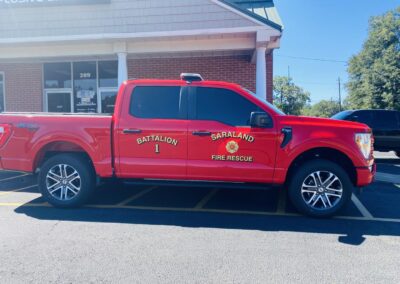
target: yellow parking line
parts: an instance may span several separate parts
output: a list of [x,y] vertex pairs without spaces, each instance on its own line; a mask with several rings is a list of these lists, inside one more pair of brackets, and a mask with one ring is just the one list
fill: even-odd
[[0,192],[0,196],[2,196],[17,192],[25,190],[31,188],[39,186],[36,184],[37,185],[33,185],[25,187],[12,190],[4,191],[5,192]]
[[218,213],[241,214],[259,215],[274,216],[301,216],[300,214],[296,214],[288,213],[282,214],[274,212],[258,211],[233,210],[220,209],[186,208],[165,207],[143,206],[131,206],[109,205],[87,205],[86,208],[109,209],[125,209],[148,210],[170,211],[191,212],[199,212]]
[[218,192],[220,190],[216,189],[214,189],[210,192],[201,200],[200,201],[195,207],[195,209],[200,209],[204,207]]
[[157,188],[157,186],[153,186],[153,187],[148,188],[144,190],[143,190],[129,198],[117,204],[117,206],[124,206],[137,199],[152,191],[153,189]]
[[12,177],[1,179],[0,182],[2,182],[12,180],[18,178],[19,178],[30,175],[32,174],[25,173],[25,174],[20,175]]

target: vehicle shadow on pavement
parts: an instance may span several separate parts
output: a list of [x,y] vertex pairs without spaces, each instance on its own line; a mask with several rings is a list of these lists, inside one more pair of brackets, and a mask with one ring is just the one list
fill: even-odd
[[323,220],[297,216],[237,214],[227,214],[223,213],[183,211],[145,210],[113,208],[106,209],[98,208],[62,209],[58,209],[50,207],[38,207],[22,206],[15,209],[16,213],[23,214],[41,220],[52,220],[57,221],[111,223],[150,225],[175,226],[193,228],[205,228],[247,230],[257,230],[267,232],[289,232],[321,234],[332,234],[339,235],[338,240],[339,242],[351,245],[359,245],[363,243],[368,236],[400,236],[400,223],[388,222],[381,222],[361,220],[329,219]]

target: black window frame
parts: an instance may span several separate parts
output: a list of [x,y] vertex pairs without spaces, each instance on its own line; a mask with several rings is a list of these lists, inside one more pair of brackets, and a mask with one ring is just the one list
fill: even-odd
[[[272,115],[264,109],[259,105],[251,101],[247,98],[241,94],[235,91],[228,88],[223,88],[215,86],[191,86],[188,91],[189,105],[189,117],[188,115],[189,120],[202,121],[212,121],[220,123],[231,127],[254,128],[250,125],[236,125],[230,124],[226,122],[218,120],[209,120],[211,119],[206,120],[197,118],[197,95],[198,97],[197,91],[199,88],[203,88],[220,89],[229,91],[239,96],[250,103],[256,106],[259,110],[253,110],[263,112],[268,115],[271,121],[271,125],[267,127],[258,127],[256,128],[270,129],[274,128],[274,121]],[[250,120],[250,113],[249,118]]]
[[[167,120],[188,120],[188,88],[187,86],[173,85],[157,85],[153,86],[149,85],[140,85],[134,87],[130,95],[129,108],[129,115],[137,119],[146,119]],[[145,117],[141,117],[137,115],[134,114],[133,107],[132,107],[134,103],[134,96],[135,90],[136,90],[143,87],[147,88],[156,87],[171,87],[180,88],[179,97],[179,101],[180,103],[178,108],[179,114],[177,118],[169,118],[151,117],[153,118]]]

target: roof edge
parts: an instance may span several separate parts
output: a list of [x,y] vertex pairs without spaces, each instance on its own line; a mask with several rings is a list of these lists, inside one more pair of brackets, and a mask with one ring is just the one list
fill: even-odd
[[242,8],[237,5],[226,0],[218,0],[213,2],[220,2],[236,10],[241,13],[258,21],[264,24],[274,28],[281,32],[283,31],[283,26],[280,25],[274,22],[264,18],[256,14],[252,13],[247,10]]

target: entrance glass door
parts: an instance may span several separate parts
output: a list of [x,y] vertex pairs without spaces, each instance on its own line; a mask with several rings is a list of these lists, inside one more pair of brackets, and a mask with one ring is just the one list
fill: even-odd
[[97,68],[96,62],[73,62],[74,94],[74,108],[75,112],[92,113],[98,113],[97,92]]
[[60,92],[48,91],[46,93],[47,107],[47,111],[50,112],[63,113],[67,113],[72,112],[72,93],[70,92]]

